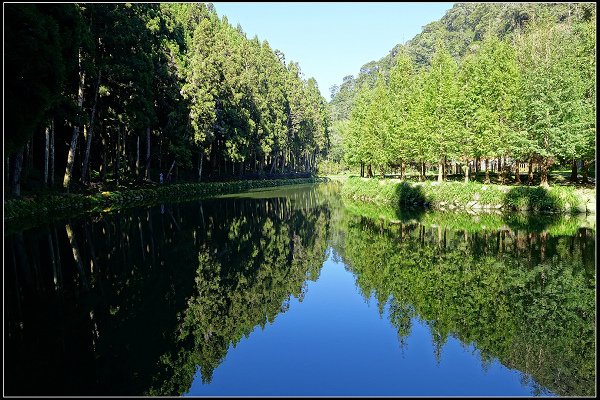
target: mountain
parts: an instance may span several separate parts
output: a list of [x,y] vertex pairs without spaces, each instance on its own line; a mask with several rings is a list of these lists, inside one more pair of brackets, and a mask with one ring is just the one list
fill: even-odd
[[378,71],[387,74],[394,64],[396,55],[404,47],[417,65],[424,68],[428,67],[434,52],[434,45],[439,38],[450,52],[458,61],[484,37],[489,34],[497,35],[501,39],[511,39],[515,35],[525,30],[531,21],[542,19],[554,23],[564,23],[595,18],[596,10],[595,3],[457,3],[438,21],[432,22],[424,26],[422,32],[404,44],[397,44],[388,54],[377,61],[370,61],[362,66],[357,76],[349,75],[343,78],[342,84],[331,87],[332,97],[329,104],[332,121],[348,119],[358,87],[364,84],[374,85]]

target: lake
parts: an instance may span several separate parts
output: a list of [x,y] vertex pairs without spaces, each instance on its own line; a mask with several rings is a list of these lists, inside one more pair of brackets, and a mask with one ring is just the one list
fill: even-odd
[[477,215],[422,212],[394,215],[367,206],[346,203],[340,197],[337,183],[281,187],[241,194],[81,216],[32,227],[6,229],[4,241],[4,378],[5,395],[58,395],[320,396],[594,396],[596,375],[595,226],[589,218],[513,215]]

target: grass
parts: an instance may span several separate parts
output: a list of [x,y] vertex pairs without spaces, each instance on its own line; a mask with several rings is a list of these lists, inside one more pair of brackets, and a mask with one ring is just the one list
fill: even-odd
[[[501,209],[505,211],[513,211],[517,210],[547,213],[571,213],[586,212],[586,204],[591,198],[584,198],[571,186],[553,186],[547,189],[539,186],[518,186],[488,185],[477,182],[468,183],[452,181],[439,183],[430,181],[413,183],[391,179],[350,177],[345,182],[342,189],[342,195],[346,198],[356,201],[361,201],[394,208],[408,208],[421,207],[444,210],[467,209]],[[595,201],[595,190],[593,196]]]
[[462,211],[454,212],[446,212],[434,211],[428,212],[415,210],[402,212],[389,206],[380,206],[370,203],[343,199],[344,208],[351,214],[375,220],[381,220],[385,225],[402,223],[407,224],[418,223],[428,227],[439,226],[446,229],[471,233],[490,231],[507,230],[531,232],[547,232],[551,236],[574,236],[581,227],[589,227],[595,230],[595,221],[586,219],[582,214],[576,216],[553,214],[534,214],[522,212],[507,212],[491,211],[473,214]]

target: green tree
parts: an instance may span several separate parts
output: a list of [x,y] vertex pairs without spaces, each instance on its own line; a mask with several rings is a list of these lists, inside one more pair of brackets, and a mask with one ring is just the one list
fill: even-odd
[[431,67],[425,76],[424,85],[424,132],[424,138],[430,142],[428,160],[438,162],[438,181],[442,182],[444,175],[444,167],[447,159],[457,156],[459,151],[458,144],[460,128],[457,109],[458,99],[457,65],[440,41],[433,57]]

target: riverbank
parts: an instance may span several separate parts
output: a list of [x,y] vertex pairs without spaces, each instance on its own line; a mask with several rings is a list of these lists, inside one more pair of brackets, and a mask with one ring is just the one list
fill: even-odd
[[120,209],[144,205],[149,205],[161,202],[187,200],[216,195],[241,192],[257,188],[264,188],[287,185],[325,182],[328,178],[316,177],[309,178],[254,180],[223,182],[188,183],[166,185],[158,185],[154,187],[141,189],[128,189],[116,191],[105,191],[92,194],[63,194],[42,195],[4,201],[4,222],[35,220],[53,220],[58,218],[74,216],[86,212],[112,211]]
[[425,208],[446,211],[462,210],[467,211],[488,210],[575,214],[582,213],[595,214],[595,189],[578,189],[568,186],[552,186],[548,189],[538,186],[516,186],[488,185],[475,182],[420,182],[412,183],[395,179],[387,179],[350,177],[343,182],[342,193],[343,197],[355,201],[360,201],[395,208],[412,209]]
[[411,224],[419,223],[424,226],[446,228],[456,231],[461,231],[469,233],[476,233],[484,231],[503,231],[508,230],[540,233],[545,231],[551,236],[566,236],[575,235],[580,228],[596,229],[595,215],[579,213],[574,215],[550,214],[534,214],[523,212],[503,212],[496,210],[482,210],[478,212],[454,211],[439,211],[427,212],[423,209],[403,211],[387,206],[380,206],[370,203],[343,199],[344,208],[350,213],[357,216],[382,221],[384,225]]

